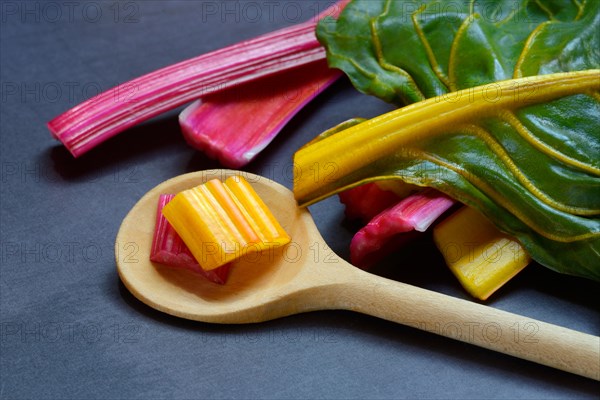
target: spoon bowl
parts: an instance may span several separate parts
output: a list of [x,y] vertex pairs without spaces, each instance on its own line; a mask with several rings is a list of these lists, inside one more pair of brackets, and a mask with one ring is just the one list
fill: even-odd
[[[258,322],[291,314],[323,308],[315,305],[312,296],[317,288],[341,281],[333,276],[332,271],[321,270],[314,257],[321,254],[327,255],[326,263],[331,267],[349,269],[351,274],[354,269],[329,250],[319,233],[307,209],[297,208],[293,194],[288,189],[264,177],[233,170],[209,170],[179,176],[162,183],[143,196],[123,221],[117,237],[115,248],[118,271],[121,279],[127,288],[139,299],[152,307],[175,316],[206,322],[227,323],[239,323]],[[171,268],[149,261],[157,203],[160,194],[181,192],[215,178],[223,180],[241,174],[250,183],[291,237],[293,241],[284,247],[247,255],[235,262],[225,285],[219,285],[189,271]],[[290,307],[280,307],[285,301]]]
[[[155,309],[181,318],[213,323],[252,323],[315,310],[340,309],[356,311],[438,334],[598,380],[600,376],[600,337],[576,331],[376,276],[354,267],[333,253],[321,236],[308,210],[298,207],[292,192],[283,186],[266,178],[245,172],[222,169],[202,171],[179,176],[159,184],[140,199],[124,219],[117,235],[115,247],[117,269],[122,282],[136,298]],[[177,193],[216,178],[221,180],[241,174],[254,188],[293,240],[284,247],[245,256],[235,262],[226,285],[218,285],[185,270],[174,269],[149,261],[159,194]],[[516,324],[535,326],[535,335],[524,340],[515,340],[511,328]]]

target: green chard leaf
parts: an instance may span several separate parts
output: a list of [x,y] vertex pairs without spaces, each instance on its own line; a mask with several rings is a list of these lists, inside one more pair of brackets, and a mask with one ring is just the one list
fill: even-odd
[[469,1],[353,0],[336,21],[328,17],[317,28],[317,36],[327,49],[330,66],[343,70],[358,90],[404,107],[376,118],[318,137],[295,154],[295,193],[300,205],[307,205],[353,186],[380,179],[399,179],[412,184],[434,187],[481,211],[501,229],[517,238],[537,262],[559,272],[600,280],[600,69],[600,0],[483,0]]

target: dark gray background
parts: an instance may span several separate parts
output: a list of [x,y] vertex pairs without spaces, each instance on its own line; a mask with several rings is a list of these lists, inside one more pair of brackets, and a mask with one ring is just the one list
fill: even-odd
[[[254,325],[221,326],[185,321],[159,313],[136,300],[119,281],[114,263],[113,242],[122,218],[145,192],[167,178],[187,172],[220,166],[187,146],[179,133],[176,110],[128,131],[77,160],[49,136],[45,123],[90,95],[160,67],[309,18],[330,3],[321,1],[80,1],[67,2],[3,1],[1,19],[1,268],[0,272],[1,340],[0,398],[72,399],[95,398],[370,398],[598,398],[598,384],[586,379],[367,316],[341,311],[317,312]],[[555,274],[533,264],[496,295],[488,305],[598,335],[600,328],[598,305],[594,305],[598,284]],[[358,93],[343,79],[296,116],[273,143],[247,170],[270,177],[290,187],[289,167],[294,150],[325,129],[353,116],[372,117],[393,107]],[[388,261],[375,272],[424,287],[468,299],[426,239]],[[311,208],[326,240],[344,258],[354,226],[344,221],[342,210],[335,197]]]

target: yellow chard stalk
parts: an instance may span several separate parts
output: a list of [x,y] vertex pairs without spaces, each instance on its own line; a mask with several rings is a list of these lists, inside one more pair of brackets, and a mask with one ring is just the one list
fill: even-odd
[[[356,186],[358,182],[352,182],[340,188],[344,178],[399,151],[407,152],[416,144],[422,141],[457,131],[470,129],[474,121],[499,115],[529,105],[546,102],[568,96],[600,89],[600,69],[514,79],[475,87],[428,99],[373,118],[299,149],[294,156],[295,165],[294,194],[301,205],[309,205],[351,186]],[[321,179],[315,179],[314,171],[327,171]],[[592,166],[588,166],[593,173],[596,169]]]

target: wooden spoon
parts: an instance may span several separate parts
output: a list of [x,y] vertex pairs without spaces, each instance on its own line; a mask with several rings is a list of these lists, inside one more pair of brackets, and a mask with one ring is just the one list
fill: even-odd
[[[116,239],[116,261],[120,278],[131,293],[141,301],[160,311],[187,319],[215,323],[251,323],[314,310],[337,309],[352,310],[428,331],[594,379],[600,380],[600,338],[479,304],[379,277],[356,268],[335,255],[319,234],[308,210],[299,208],[290,190],[266,178],[240,171],[222,170],[208,170],[179,176],[164,182],[148,192],[133,208],[123,221]],[[236,264],[226,285],[217,285],[186,271],[171,269],[149,261],[158,196],[164,193],[176,193],[215,178],[223,180],[232,175],[242,175],[249,181],[292,238],[292,243],[281,249],[250,256]]]

